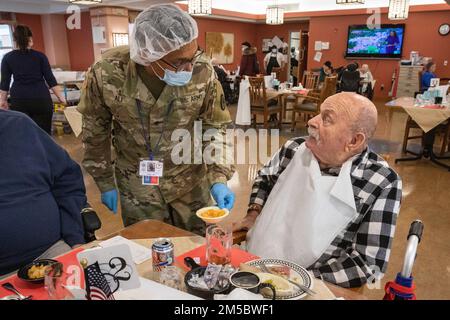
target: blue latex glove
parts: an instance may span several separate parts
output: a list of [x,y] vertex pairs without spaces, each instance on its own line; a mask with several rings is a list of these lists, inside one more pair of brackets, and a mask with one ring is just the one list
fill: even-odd
[[235,195],[225,184],[221,183],[215,183],[211,188],[211,193],[218,206],[222,209],[225,208],[229,210],[233,209],[235,199]]
[[105,205],[115,214],[117,213],[118,201],[118,193],[116,189],[114,189],[109,191],[108,191],[101,194],[101,199],[103,204]]

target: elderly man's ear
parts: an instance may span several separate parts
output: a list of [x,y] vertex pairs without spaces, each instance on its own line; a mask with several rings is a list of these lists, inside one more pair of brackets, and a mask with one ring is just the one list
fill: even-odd
[[358,153],[362,152],[365,148],[367,144],[367,139],[364,133],[360,132],[359,132],[354,135],[354,136],[349,144],[347,144],[346,149],[345,151],[349,153]]

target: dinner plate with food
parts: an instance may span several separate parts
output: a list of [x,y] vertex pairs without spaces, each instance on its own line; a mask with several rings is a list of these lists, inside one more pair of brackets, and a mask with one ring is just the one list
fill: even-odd
[[[307,296],[306,289],[313,290],[313,278],[307,270],[295,263],[289,261],[278,259],[258,259],[240,264],[240,270],[256,273],[259,277],[262,283],[267,283],[273,285],[276,291],[276,299],[285,300],[296,300],[301,299]],[[265,298],[271,298],[272,294],[270,290],[262,290],[261,292]],[[294,284],[296,283],[307,288],[303,289]]]
[[17,272],[18,277],[22,280],[30,283],[39,284],[44,282],[45,274],[46,269],[50,266],[54,264],[58,263],[58,261],[51,259],[39,259],[30,263],[19,269],[18,274]]
[[209,206],[211,207],[207,207],[197,210],[196,215],[206,223],[211,224],[215,224],[219,223],[225,219],[229,214],[229,210],[225,208],[223,209],[218,208],[220,207],[214,206]]

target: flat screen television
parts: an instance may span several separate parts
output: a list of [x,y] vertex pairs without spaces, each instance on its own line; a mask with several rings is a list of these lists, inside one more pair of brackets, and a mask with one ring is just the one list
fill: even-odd
[[400,59],[402,56],[405,28],[405,24],[383,24],[378,28],[371,29],[366,25],[350,25],[348,31],[348,37],[346,54],[346,58],[370,58],[381,59],[385,58],[392,59]]

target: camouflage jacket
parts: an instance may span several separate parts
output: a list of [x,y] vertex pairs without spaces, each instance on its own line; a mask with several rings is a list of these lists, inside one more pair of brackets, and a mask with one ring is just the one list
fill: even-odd
[[[169,202],[175,200],[193,189],[201,179],[207,178],[210,185],[219,182],[224,183],[231,178],[235,168],[231,165],[217,163],[209,164],[174,164],[171,158],[171,151],[181,141],[172,141],[172,132],[177,129],[186,129],[194,138],[194,121],[202,120],[203,132],[212,128],[218,129],[218,137],[202,142],[203,150],[212,144],[226,144],[226,128],[232,121],[224,99],[221,85],[215,78],[214,70],[208,58],[204,54],[199,58],[194,66],[192,79],[188,85],[182,87],[166,86],[157,101],[152,95],[138,75],[135,63],[129,58],[129,48],[125,46],[109,50],[87,72],[78,109],[83,114],[83,139],[85,150],[83,166],[93,177],[102,193],[116,187],[114,172],[120,171],[120,177],[138,176],[138,166],[141,158],[148,158],[148,153],[136,101],[141,100],[143,121],[149,136],[155,159],[161,159],[164,163],[164,175],[160,180],[160,190],[165,200]],[[154,148],[160,138],[158,151]],[[114,155],[111,151],[111,142],[114,148]],[[194,150],[194,139],[192,139],[192,150]]]

